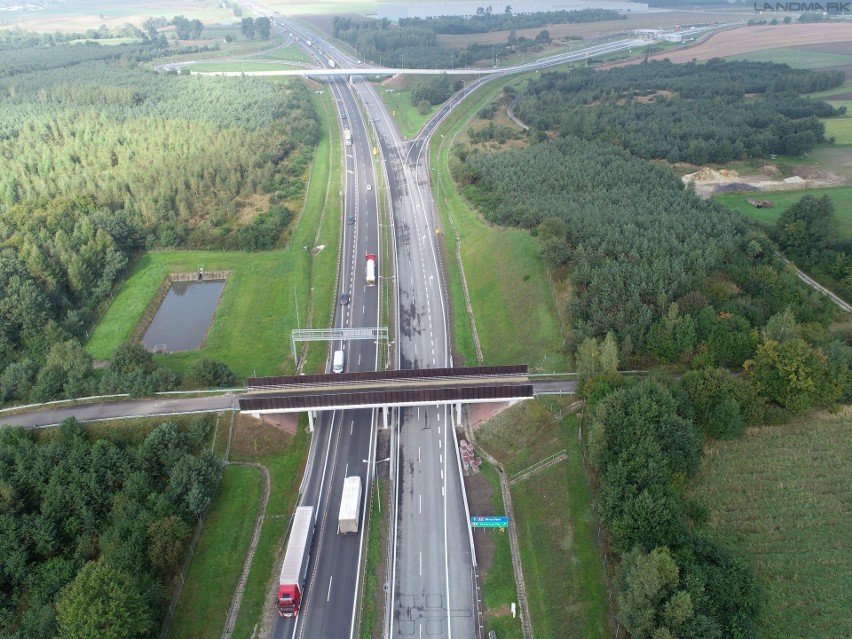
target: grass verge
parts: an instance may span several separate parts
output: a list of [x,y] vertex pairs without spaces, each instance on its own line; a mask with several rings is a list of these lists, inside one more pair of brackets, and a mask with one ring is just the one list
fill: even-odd
[[[489,535],[494,546],[492,562],[482,581],[483,606],[486,619],[486,632],[494,630],[500,639],[522,639],[523,633],[518,619],[512,617],[510,607],[512,602],[518,601],[508,533],[497,530],[489,530],[483,534]],[[494,513],[501,517],[506,512],[502,497],[499,478],[496,470],[484,461],[480,468],[483,475],[492,486],[492,504]],[[481,534],[478,530],[475,534]]]
[[375,483],[373,489],[372,507],[369,516],[370,525],[367,543],[363,590],[359,639],[372,639],[377,636],[381,637],[383,624],[379,623],[378,614],[381,607],[383,591],[377,587],[377,577],[382,561],[381,553],[383,545],[383,537],[388,537],[385,533],[389,528],[389,500],[385,498],[383,510],[378,511],[376,507],[382,494],[390,496],[389,481],[378,479],[379,491],[377,495]]
[[288,528],[288,520],[294,509],[308,451],[309,437],[304,430],[308,420],[305,416],[301,416],[295,435],[289,435],[278,428],[244,415],[237,416],[232,446],[231,459],[241,461],[256,462],[265,466],[270,473],[271,493],[259,541],[245,587],[242,605],[235,625],[233,639],[248,639],[253,636],[271,600],[270,581],[279,572],[285,534]]
[[456,347],[470,366],[476,361],[472,334],[464,300],[461,275],[456,258],[456,231],[461,241],[461,256],[481,345],[485,364],[527,363],[534,369],[567,370],[569,363],[563,349],[563,327],[559,319],[549,275],[540,257],[538,241],[527,233],[514,229],[494,227],[485,223],[458,192],[449,172],[449,161],[452,141],[459,132],[466,129],[478,110],[498,97],[503,87],[498,82],[478,90],[450,115],[438,130],[445,138],[430,150],[430,160],[437,173],[434,189],[442,221],[454,316]]
[[226,620],[228,608],[241,571],[251,536],[261,494],[261,477],[258,469],[238,466],[225,466],[220,484],[209,511],[169,630],[169,637],[188,639],[220,636]]
[[[411,89],[388,89],[377,83],[376,89],[386,106],[391,112],[392,116],[400,131],[407,140],[416,136],[435,111],[435,106],[431,107],[425,114],[421,114],[417,108],[411,104]],[[406,86],[411,82],[410,77],[405,77]]]
[[[478,443],[499,461],[510,475],[564,448],[568,459],[511,486],[512,500],[533,630],[537,637],[608,638],[606,592],[604,577],[596,542],[590,496],[582,460],[581,444],[578,437],[579,422],[574,415],[565,416],[561,421],[540,402],[530,401],[511,407],[479,428]],[[508,540],[496,535],[494,563],[483,581],[484,601],[489,613],[488,628],[496,630],[501,637],[521,637],[520,629],[506,609],[507,602],[514,601],[511,560],[508,554]],[[492,484],[499,500],[499,484],[486,474]],[[562,410],[562,402],[552,401],[553,410]]]
[[852,528],[848,525],[852,491],[849,475],[852,470],[852,414],[847,407],[840,415],[819,414],[803,417],[787,425],[749,430],[744,438],[726,442],[715,442],[706,448],[702,469],[694,483],[693,497],[710,510],[710,524],[720,540],[754,570],[764,590],[764,609],[759,622],[758,635],[780,639],[807,637],[814,639],[852,636],[852,602],[849,576],[852,572]]

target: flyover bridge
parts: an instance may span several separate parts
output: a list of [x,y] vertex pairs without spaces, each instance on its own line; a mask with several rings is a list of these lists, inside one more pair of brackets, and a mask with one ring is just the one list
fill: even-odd
[[387,424],[388,408],[436,405],[454,405],[460,419],[461,404],[519,400],[533,397],[534,389],[528,378],[526,365],[514,366],[420,369],[299,376],[248,378],[245,385],[248,393],[239,399],[240,410],[257,416],[273,413],[308,412],[312,429],[313,413],[322,410],[337,410],[357,408],[384,408],[384,419]]

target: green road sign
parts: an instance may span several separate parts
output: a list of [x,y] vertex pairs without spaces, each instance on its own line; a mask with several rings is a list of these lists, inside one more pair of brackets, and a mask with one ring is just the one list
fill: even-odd
[[476,528],[506,528],[508,525],[508,517],[478,516],[480,517],[471,517],[471,527]]

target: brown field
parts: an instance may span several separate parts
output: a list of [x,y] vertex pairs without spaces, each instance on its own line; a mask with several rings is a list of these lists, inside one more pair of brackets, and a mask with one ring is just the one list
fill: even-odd
[[832,44],[840,46],[852,40],[852,24],[831,23],[824,24],[761,25],[734,29],[713,34],[705,40],[689,48],[652,55],[651,59],[668,59],[674,62],[684,62],[736,55],[768,49],[801,45],[807,45],[810,50],[814,50],[813,45],[824,44]]

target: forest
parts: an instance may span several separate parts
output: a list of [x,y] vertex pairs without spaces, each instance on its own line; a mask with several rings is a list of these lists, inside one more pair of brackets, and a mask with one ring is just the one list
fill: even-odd
[[[526,229],[540,241],[542,259],[555,278],[566,272],[571,281],[571,299],[566,309],[573,328],[566,346],[574,353],[578,382],[589,422],[587,445],[597,484],[594,507],[605,529],[606,546],[618,559],[614,583],[617,619],[623,630],[636,639],[756,638],[758,616],[766,601],[753,571],[713,537],[707,508],[689,498],[706,442],[741,437],[749,426],[778,424],[813,408],[832,408],[852,400],[852,332],[829,299],[803,286],[780,258],[774,241],[721,204],[699,199],[666,164],[638,158],[617,136],[597,138],[563,128],[557,138],[532,129],[526,147],[485,151],[501,133],[493,121],[468,131],[468,145],[455,145],[449,168],[462,194],[489,222]],[[545,75],[531,82],[526,103],[558,130],[564,113],[607,103],[612,110],[627,109],[633,92],[682,91],[701,101],[705,88],[691,85],[691,73],[665,63],[620,70],[607,80],[585,72]],[[791,256],[845,272],[844,247],[837,245],[831,200],[806,197],[780,215],[774,237]],[[834,77],[787,71],[772,64],[773,77],[745,71],[730,100],[747,91],[777,97],[774,106],[792,117],[811,118],[826,108],[788,93],[791,87],[810,91],[835,82]],[[662,367],[640,380],[619,375],[618,369]],[[714,62],[717,77],[729,77],[734,68]],[[478,117],[491,121],[495,108],[482,108]],[[500,100],[510,102],[516,93],[508,87]],[[657,74],[647,84],[643,73]]]
[[549,25],[579,23],[627,19],[627,15],[614,10],[588,8],[579,10],[565,10],[513,15],[511,6],[506,6],[503,12],[493,12],[491,6],[477,8],[477,14],[467,18],[455,16],[444,16],[436,18],[402,18],[398,21],[399,27],[421,27],[429,29],[438,34],[460,35],[545,27]]
[[719,163],[774,154],[801,155],[826,140],[822,118],[843,115],[846,107],[835,108],[823,101],[804,98],[797,95],[840,86],[845,78],[841,71],[812,72],[772,63],[730,62],[715,59],[703,64],[673,64],[667,61],[655,61],[598,72],[590,68],[543,74],[532,82],[519,95],[515,112],[529,125],[542,130],[554,130],[588,140],[598,140],[622,146],[638,157],[696,164]]
[[438,45],[436,31],[431,28],[431,21],[420,21],[415,25],[395,27],[388,19],[359,21],[336,16],[333,22],[334,36],[351,44],[356,50],[360,58],[377,64],[410,68],[432,68],[445,69],[475,65],[477,61],[503,59],[513,52],[536,50],[552,41],[547,30],[543,30],[534,38],[518,37],[512,29],[505,43],[485,44],[472,43],[462,49],[445,48]]
[[[249,78],[206,78],[153,73],[138,66],[139,58],[159,55],[157,46],[63,46],[45,48],[0,50],[0,69],[7,54],[18,64],[16,74],[0,78],[0,157],[4,166],[0,186],[0,401],[41,401],[84,394],[100,387],[80,346],[108,295],[138,251],[163,247],[210,247],[238,250],[268,250],[286,242],[287,229],[294,216],[290,206],[300,203],[319,128],[307,88],[300,84],[277,85]],[[138,357],[122,382],[100,384],[101,390],[132,387],[138,393],[174,387],[175,378]]]
[[105,637],[150,637],[161,627],[174,579],[180,568],[198,516],[206,509],[219,482],[221,463],[208,451],[200,452],[213,427],[208,417],[197,417],[184,430],[169,421],[156,427],[138,445],[110,439],[92,439],[72,417],[52,432],[38,437],[17,427],[0,429],[0,636],[21,639]]

